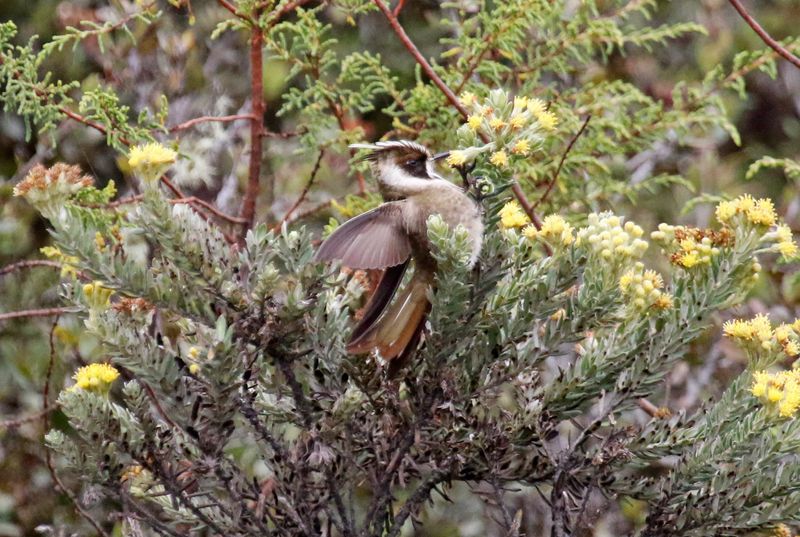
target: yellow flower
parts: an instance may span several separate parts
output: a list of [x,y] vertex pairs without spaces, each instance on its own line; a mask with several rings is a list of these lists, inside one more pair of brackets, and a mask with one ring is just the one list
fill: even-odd
[[674,306],[674,301],[672,296],[666,293],[660,293],[658,297],[654,303],[653,306],[659,309],[668,309]]
[[87,301],[87,303],[91,309],[105,309],[110,303],[110,298],[113,293],[113,290],[103,286],[102,282],[96,281],[94,282],[85,284],[82,289]]
[[785,242],[793,242],[793,234],[791,230],[786,224],[781,224],[776,227],[775,233],[778,239],[778,243]]
[[772,403],[775,403],[779,401],[783,398],[783,391],[777,386],[772,385],[767,388],[767,392],[766,396],[768,401]]
[[537,98],[533,98],[528,100],[527,104],[527,108],[529,112],[538,117],[542,113],[546,111],[546,105],[542,100]]
[[462,93],[461,98],[462,103],[467,106],[472,105],[477,103],[477,98],[474,93],[466,91],[466,92]]
[[751,392],[754,396],[759,397],[764,397],[767,391],[768,385],[770,379],[770,375],[765,371],[759,371],[754,374],[754,378],[753,383],[751,387]]
[[726,336],[740,339],[749,340],[753,338],[754,332],[750,322],[746,320],[736,319],[725,322],[723,326],[723,332]]
[[175,162],[177,157],[176,152],[158,143],[148,143],[148,144],[136,146],[130,152],[128,158],[128,163],[131,168],[142,177],[145,182],[155,182],[171,164]]
[[509,125],[512,130],[516,131],[521,129],[525,126],[526,122],[524,117],[520,115],[515,115],[510,118]]
[[530,142],[526,139],[521,139],[515,143],[510,152],[513,154],[524,156],[528,155],[530,151]]
[[200,370],[200,366],[195,363],[191,363],[188,368],[189,372],[193,375],[197,375],[197,374]]
[[686,253],[679,258],[679,263],[686,268],[691,268],[698,264],[701,261],[696,253]]
[[800,346],[797,341],[793,340],[789,340],[784,346],[784,351],[786,355],[792,357],[797,356],[800,352]]
[[715,213],[716,217],[719,222],[724,224],[729,222],[732,217],[736,214],[737,210],[737,204],[733,201],[724,201],[719,203],[716,209]]
[[460,166],[465,163],[467,158],[466,154],[462,151],[458,150],[455,150],[450,152],[449,156],[446,159],[446,163],[452,166]]
[[777,218],[772,201],[768,199],[759,199],[751,209],[747,210],[746,216],[751,223],[758,225],[771,226],[775,224]]
[[779,343],[783,344],[787,342],[792,334],[792,329],[791,325],[786,324],[782,324],[775,328],[774,333],[776,339]]
[[777,246],[778,252],[785,258],[792,258],[796,256],[798,251],[798,245],[791,240],[789,241],[783,241],[778,243]]
[[470,115],[467,120],[467,124],[469,128],[475,131],[481,126],[482,122],[482,118],[477,115]]
[[573,227],[562,217],[558,215],[549,215],[544,218],[538,235],[545,238],[551,238],[558,242],[562,245],[567,246],[574,242]]
[[771,340],[773,335],[773,331],[768,317],[763,314],[757,314],[750,322],[754,336],[763,343]]
[[800,407],[800,383],[798,383],[796,379],[791,378],[786,381],[783,392],[783,397],[778,406],[779,414],[783,417],[791,417]]
[[504,150],[500,150],[493,153],[490,158],[490,163],[498,167],[502,168],[508,166],[508,156]]
[[112,384],[119,376],[119,371],[111,365],[103,363],[94,363],[78,369],[72,377],[77,382],[72,389],[80,389],[100,393],[108,393]]
[[505,125],[505,123],[502,119],[495,117],[489,121],[489,125],[493,130],[498,131],[502,129]]
[[513,106],[515,111],[520,110],[524,110],[528,105],[528,98],[524,96],[514,96]]
[[527,216],[516,201],[510,201],[503,206],[499,213],[502,227],[509,229],[510,228],[522,227],[531,224]]
[[556,115],[549,111],[544,111],[537,115],[537,118],[540,124],[545,130],[549,131],[553,131],[558,123],[558,119]]
[[522,232],[525,237],[529,239],[534,239],[538,236],[538,231],[534,225],[530,224],[528,225],[527,225],[523,228]]
[[47,257],[56,261],[62,264],[61,273],[61,277],[69,276],[73,277],[77,276],[77,269],[75,265],[79,264],[79,259],[74,256],[69,256],[64,254],[57,248],[51,246],[41,247],[40,252]]

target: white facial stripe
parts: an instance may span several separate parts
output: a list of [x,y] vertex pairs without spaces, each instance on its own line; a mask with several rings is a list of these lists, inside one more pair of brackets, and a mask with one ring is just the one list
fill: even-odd
[[430,188],[431,184],[431,180],[414,177],[409,174],[393,162],[387,160],[380,163],[379,181],[383,183],[389,188],[409,195],[418,193]]

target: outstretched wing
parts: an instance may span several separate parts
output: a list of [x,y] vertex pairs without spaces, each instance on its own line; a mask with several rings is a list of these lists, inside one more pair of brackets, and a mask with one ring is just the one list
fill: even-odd
[[349,220],[333,232],[323,243],[317,252],[315,259],[321,261],[340,259],[345,266],[356,269],[377,269],[395,266],[407,261],[411,252],[411,245],[407,234],[402,226],[401,202],[389,202]]

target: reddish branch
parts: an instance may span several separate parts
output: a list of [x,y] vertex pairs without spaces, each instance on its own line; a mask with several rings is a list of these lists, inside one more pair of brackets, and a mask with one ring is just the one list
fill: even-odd
[[203,207],[219,218],[234,224],[242,225],[247,224],[246,220],[226,214],[222,212],[211,204],[203,200],[193,196],[186,198],[178,198],[169,200],[170,203],[175,204],[195,204]]
[[54,308],[48,308],[16,311],[5,313],[0,313],[0,321],[21,318],[46,317],[55,316],[73,312],[73,308],[67,307],[58,307]]
[[253,26],[250,43],[251,83],[252,116],[251,123],[251,146],[247,185],[240,215],[246,222],[244,232],[252,226],[254,220],[256,199],[259,193],[261,169],[263,128],[263,117],[265,110],[265,105],[263,91],[263,61],[262,50],[264,37],[262,28]]
[[[382,12],[395,33],[426,74],[445,96],[452,106],[457,109],[464,119],[470,115],[453,92],[435,72],[430,64],[423,56],[400,24],[397,18],[382,0],[372,0]],[[512,191],[523,209],[537,229],[541,229],[541,222],[520,186],[516,181],[511,187]],[[490,140],[484,133],[479,133],[485,144]]]
[[0,276],[4,275],[23,269],[27,269],[37,267],[45,267],[62,268],[62,264],[54,261],[42,260],[27,260],[14,263],[6,266],[0,269]]
[[800,68],[800,59],[769,35],[764,29],[746,10],[739,0],[729,0],[730,3],[745,21],[767,45],[782,57],[794,65],[795,67]]
[[218,116],[205,116],[194,118],[174,126],[169,129],[170,132],[176,132],[190,128],[198,124],[210,122],[230,122],[238,120],[252,120],[256,119],[253,114],[236,114],[238,115]]
[[383,13],[394,31],[405,47],[411,54],[426,74],[445,96],[450,103],[466,118],[469,115],[467,111],[450,88],[446,85],[433,69],[429,62],[423,57],[421,53],[400,24],[397,18],[382,0],[373,0],[375,4]]

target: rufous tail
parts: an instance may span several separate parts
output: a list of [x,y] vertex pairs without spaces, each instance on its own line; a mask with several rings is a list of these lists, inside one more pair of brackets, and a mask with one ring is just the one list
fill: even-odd
[[375,320],[373,324],[360,333],[355,332],[348,343],[347,352],[354,354],[365,353],[377,349],[381,357],[387,361],[391,361],[403,353],[411,344],[419,341],[419,337],[430,305],[427,296],[428,290],[433,281],[433,274],[426,271],[417,271],[405,288],[391,305]]

